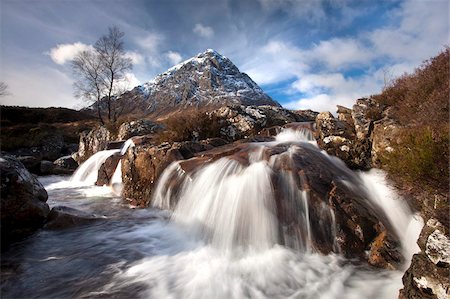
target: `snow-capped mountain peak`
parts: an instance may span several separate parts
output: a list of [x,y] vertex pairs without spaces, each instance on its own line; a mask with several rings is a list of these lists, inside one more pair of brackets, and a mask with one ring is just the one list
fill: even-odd
[[212,105],[216,106],[221,105],[233,104],[250,105],[266,105],[279,106],[279,104],[273,100],[266,94],[262,90],[247,74],[241,73],[231,60],[212,49],[209,49],[201,53],[174,66],[157,76],[151,81],[136,87],[131,91],[124,94],[120,98],[132,97],[145,105],[144,110],[149,113],[158,113],[172,108],[195,107]]

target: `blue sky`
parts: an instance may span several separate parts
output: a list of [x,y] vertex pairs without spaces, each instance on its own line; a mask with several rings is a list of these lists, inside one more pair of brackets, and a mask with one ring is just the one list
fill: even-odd
[[155,76],[175,64],[211,47],[231,59],[241,71],[246,72],[270,95],[287,108],[334,112],[337,104],[351,106],[357,98],[380,92],[387,80],[406,72],[410,72],[423,61],[439,53],[449,41],[449,0],[372,1],[354,0],[221,0],[214,1],[162,0],[137,1],[103,0],[96,1],[78,0],[1,0],[1,51],[0,80],[9,84],[9,95],[0,99],[1,104],[40,107],[54,106],[79,108],[87,104],[73,97],[72,84],[74,80],[68,63],[77,52],[90,46],[112,25],[117,25],[124,31],[127,54],[134,61],[134,69],[127,75],[129,88],[150,80]]

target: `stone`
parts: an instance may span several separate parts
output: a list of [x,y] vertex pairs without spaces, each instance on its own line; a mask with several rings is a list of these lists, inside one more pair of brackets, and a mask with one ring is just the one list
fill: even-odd
[[370,246],[368,262],[372,265],[379,268],[390,269],[392,270],[401,268],[401,263],[403,262],[403,258],[401,254],[398,249],[400,248],[400,244],[396,241],[384,231],[377,236]]
[[32,156],[17,156],[19,157],[15,157],[27,168],[27,170],[31,172],[31,173],[38,174],[40,173],[40,167],[41,159],[40,157]]
[[107,158],[103,164],[99,167],[98,173],[97,180],[95,184],[98,186],[109,185],[113,176],[114,173],[122,156],[118,153],[111,156]]
[[69,155],[60,158],[53,162],[54,165],[58,167],[70,170],[76,170],[78,166],[78,163],[73,159],[71,155]]
[[154,134],[159,131],[160,131],[164,128],[162,125],[146,119],[141,119],[139,120],[135,120],[130,122],[126,122],[121,125],[119,129],[118,138],[120,140],[126,140],[132,137],[137,136],[141,136],[150,134]]
[[355,105],[353,106],[352,115],[355,130],[356,134],[356,138],[360,140],[364,140],[369,138],[372,130],[374,121],[376,121],[382,118],[382,109],[379,103],[372,98],[362,98],[357,100]]
[[403,288],[400,292],[400,298],[436,298],[441,299],[450,297],[450,249],[449,228],[443,225],[437,219],[430,218],[423,227],[417,242],[421,251],[413,256],[410,267],[408,268],[403,277]]
[[79,164],[85,161],[92,155],[99,151],[107,149],[108,144],[113,138],[113,134],[107,129],[103,126],[99,126],[101,127],[95,128],[88,132],[85,131],[80,134],[80,139],[78,152],[72,155],[73,159]]
[[425,252],[427,256],[434,264],[439,265],[443,267],[450,268],[450,240],[443,232],[436,228],[429,236],[426,243],[426,248]]
[[2,247],[16,240],[20,239],[29,235],[42,226],[49,212],[49,208],[46,203],[48,196],[46,191],[37,179],[31,174],[27,170],[22,163],[12,156],[2,154],[0,157],[1,185],[1,198],[0,202],[1,206],[1,233]]
[[382,159],[384,155],[393,152],[400,140],[402,127],[397,123],[393,119],[385,118],[378,121],[374,122],[374,126],[372,134],[372,138],[371,157],[372,165],[380,167],[382,164]]
[[[296,144],[295,151],[289,150],[291,143],[285,143],[272,147],[265,148],[262,152],[252,144],[240,142],[236,142],[209,150],[200,152],[190,159],[179,161],[177,171],[178,175],[171,175],[168,182],[171,192],[171,196],[167,205],[171,208],[176,206],[178,198],[177,194],[183,184],[183,180],[191,177],[198,169],[223,157],[234,160],[244,166],[250,165],[249,159],[257,154],[264,160],[272,162],[272,184],[275,194],[277,216],[282,234],[281,243],[299,250],[302,245],[295,241],[304,238],[306,225],[301,215],[304,208],[300,200],[291,194],[298,194],[302,189],[307,192],[310,226],[312,231],[311,246],[316,250],[324,254],[332,252],[339,252],[348,257],[367,259],[366,253],[372,246],[373,256],[377,253],[381,257],[373,262],[379,267],[395,268],[400,260],[397,237],[389,232],[393,230],[390,226],[383,212],[366,200],[367,196],[364,190],[355,191],[343,181],[352,182],[355,186],[359,183],[350,171],[343,169],[332,162],[311,144]],[[284,185],[286,176],[291,176],[293,181],[298,183],[298,189],[292,190],[293,186]],[[333,229],[334,220],[336,227]]]
[[411,265],[405,273],[402,279],[404,287],[400,292],[400,298],[415,299],[427,298],[440,299],[447,299],[450,295],[450,275],[449,268],[438,267],[423,254],[419,253],[414,255],[411,262]]
[[64,206],[54,206],[48,215],[47,220],[44,226],[45,229],[49,229],[54,230],[71,228],[72,227],[90,223],[100,219],[94,215],[72,208]]
[[338,120],[342,121],[352,126],[354,126],[354,124],[352,116],[352,110],[343,106],[337,105],[337,108]]
[[55,165],[50,161],[43,160],[40,164],[40,174],[44,175],[48,175],[53,174],[53,171],[55,167]]
[[24,148],[20,148],[13,151],[11,153],[16,156],[33,156],[40,160],[46,160],[53,161],[64,155],[63,152],[65,145],[63,136],[57,133],[53,134],[50,134],[41,139],[38,146],[28,147]]
[[173,162],[184,158],[177,149],[172,149],[172,145],[168,143],[164,143],[158,146],[146,145],[141,145],[130,148],[124,156],[122,164],[122,178],[123,182],[122,197],[132,199],[135,204],[140,207],[145,207],[149,205],[154,186],[157,180],[167,166],[168,166]]
[[223,138],[228,141],[234,141],[256,135],[263,129],[266,128],[278,126],[283,126],[289,123],[296,122],[304,122],[309,121],[310,118],[286,109],[280,107],[272,106],[225,106],[211,112],[211,114],[222,120],[222,127],[220,133]]

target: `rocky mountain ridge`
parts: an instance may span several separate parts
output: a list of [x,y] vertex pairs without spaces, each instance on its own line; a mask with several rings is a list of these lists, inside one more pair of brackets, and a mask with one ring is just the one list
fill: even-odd
[[280,104],[267,95],[247,74],[243,73],[235,66],[231,60],[212,49],[211,48],[171,68],[158,76],[152,81],[140,85],[124,93],[116,99],[116,109],[120,110],[121,114],[137,113],[145,115],[152,115],[159,116],[189,108],[219,107],[226,105],[253,105],[257,106],[267,105],[280,107]]

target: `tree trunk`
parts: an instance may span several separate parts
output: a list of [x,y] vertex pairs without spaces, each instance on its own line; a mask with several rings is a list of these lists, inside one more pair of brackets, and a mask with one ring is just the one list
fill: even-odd
[[97,107],[98,117],[102,125],[104,125],[104,121],[101,114],[100,101],[97,101],[97,105],[96,105]]

